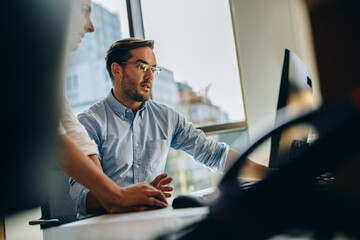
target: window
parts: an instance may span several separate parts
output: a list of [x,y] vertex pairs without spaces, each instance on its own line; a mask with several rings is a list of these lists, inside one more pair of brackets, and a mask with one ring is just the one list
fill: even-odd
[[[170,149],[167,159],[167,162],[165,171],[174,179],[171,185],[174,186],[174,190],[173,194],[174,196],[185,193],[195,191],[214,186],[216,186],[221,178],[221,174],[219,173],[213,172],[207,168],[204,167],[195,161],[183,152]],[[244,152],[249,145],[248,133],[244,130],[237,130],[233,131],[214,134],[209,134],[208,137],[216,141],[220,142],[224,142],[229,144],[230,148],[240,152]]]
[[[143,36],[136,36],[155,40],[155,46],[154,50],[158,65],[164,70],[155,78],[152,94],[153,99],[173,107],[198,127],[203,129],[209,137],[219,142],[226,142],[233,149],[241,151],[248,145],[248,139],[246,131],[246,122],[236,50],[231,18],[229,2],[214,0],[184,0],[180,1],[170,0],[141,0],[141,5],[143,25]],[[174,178],[173,184],[175,188],[174,195],[189,192],[216,185],[219,179],[214,178],[215,174],[211,174],[210,170],[201,166],[181,151],[170,150],[167,161],[166,171]]]
[[237,59],[229,5],[228,1],[208,0],[184,0],[180,1],[170,0],[154,0],[150,1],[142,0],[141,7],[143,16],[144,32],[146,38],[155,40],[155,51],[158,65],[166,70],[166,76],[155,79],[152,98],[167,104],[166,100],[175,95],[173,91],[165,91],[163,85],[173,85],[171,89],[176,89],[176,99],[172,99],[172,105],[198,127],[245,121],[245,115]]
[[78,77],[75,73],[74,75],[68,75],[66,78],[65,88],[66,90],[66,95],[69,100],[70,101],[75,102],[78,100],[79,96],[79,91],[80,93],[79,86],[79,82]]
[[126,2],[125,0],[93,0],[91,19],[95,28],[95,33],[87,33],[79,46],[78,50],[71,54],[67,75],[67,79],[72,79],[71,86],[78,85],[78,90],[76,94],[72,91],[65,91],[65,94],[69,101],[74,111],[75,115],[83,111],[98,101],[106,97],[112,86],[112,84],[106,70],[105,61],[105,54],[110,45],[114,42],[122,38],[129,37],[129,32]]

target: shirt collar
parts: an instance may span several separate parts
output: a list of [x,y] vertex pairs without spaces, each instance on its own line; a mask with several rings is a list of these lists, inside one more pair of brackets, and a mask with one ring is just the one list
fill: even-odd
[[[107,101],[112,109],[116,115],[122,119],[125,117],[126,111],[126,110],[130,110],[121,103],[114,97],[113,93],[113,89],[111,89],[107,97]],[[142,105],[140,109],[138,111],[141,118],[143,117],[143,111],[145,110],[148,103],[148,101],[145,101]]]
[[148,101],[145,101],[142,105],[140,109],[139,110],[138,109],[139,115],[141,118],[142,120],[143,116],[143,113],[146,108],[148,104]]

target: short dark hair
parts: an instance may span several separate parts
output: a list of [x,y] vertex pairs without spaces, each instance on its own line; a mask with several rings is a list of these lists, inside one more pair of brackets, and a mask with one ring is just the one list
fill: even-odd
[[105,56],[106,66],[108,73],[112,81],[114,81],[114,78],[111,71],[111,66],[113,62],[116,62],[121,65],[121,62],[125,62],[132,57],[130,50],[131,50],[142,47],[150,47],[152,50],[154,47],[154,41],[152,40],[147,40],[135,38],[125,38],[127,39],[122,39],[115,42],[110,46]]

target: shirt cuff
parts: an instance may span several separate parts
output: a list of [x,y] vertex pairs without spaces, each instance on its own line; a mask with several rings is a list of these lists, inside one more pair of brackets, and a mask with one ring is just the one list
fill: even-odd
[[229,145],[228,145],[224,143],[220,143],[224,149],[224,153],[221,158],[218,165],[216,170],[221,173],[222,173],[225,167],[225,165],[227,158],[230,148]]
[[83,144],[79,144],[80,149],[84,152],[87,156],[95,154],[99,154],[98,147],[94,140],[89,140],[89,141]]
[[70,182],[70,195],[74,202],[76,211],[79,215],[86,216],[87,214],[86,206],[86,202],[87,196],[89,192],[89,189],[71,179]]

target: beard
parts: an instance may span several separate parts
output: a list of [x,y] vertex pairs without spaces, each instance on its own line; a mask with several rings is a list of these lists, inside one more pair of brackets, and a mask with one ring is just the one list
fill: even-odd
[[132,80],[125,72],[123,76],[123,80],[121,83],[121,88],[122,86],[124,96],[128,97],[127,98],[137,102],[144,102],[148,100],[149,100],[150,94],[142,93],[139,90],[139,86],[137,82]]

